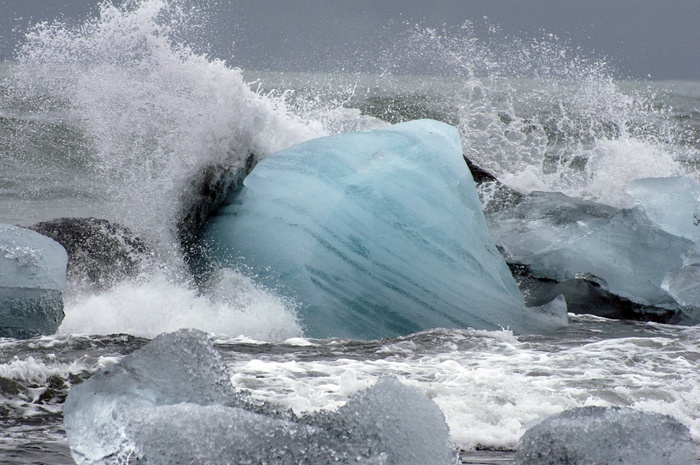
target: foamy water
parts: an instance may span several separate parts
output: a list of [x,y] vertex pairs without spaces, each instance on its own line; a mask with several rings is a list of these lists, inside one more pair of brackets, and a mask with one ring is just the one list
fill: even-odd
[[296,320],[294,303],[286,300],[257,284],[250,278],[232,270],[221,270],[207,293],[203,294],[194,286],[172,280],[160,273],[121,283],[106,291],[90,295],[78,294],[66,302],[65,317],[59,329],[59,334],[109,334],[122,333],[151,338],[163,332],[171,332],[181,328],[196,328],[207,332],[232,336],[242,335],[264,341],[277,341],[301,335],[302,331]]
[[[637,336],[608,339],[595,337],[596,329],[585,326],[606,325],[605,320],[588,317],[573,317],[574,331],[548,339],[542,338],[518,339],[508,332],[462,331],[430,332],[376,345],[357,345],[358,352],[365,350],[364,357],[357,357],[341,342],[332,361],[315,356],[310,361],[291,350],[288,356],[236,356],[236,361],[229,363],[234,385],[251,391],[261,398],[277,401],[297,412],[338,407],[352,393],[365,388],[381,375],[394,374],[407,384],[418,386],[437,402],[445,414],[454,442],[464,449],[479,447],[512,449],[530,423],[569,408],[591,405],[621,405],[672,415],[690,427],[695,440],[700,441],[700,390],[700,375],[697,369],[700,353],[696,341],[699,334],[697,328],[681,329],[661,326],[630,325],[627,330]],[[334,352],[333,344],[323,343],[319,353]],[[578,340],[574,333],[581,329]]]
[[[435,330],[393,340],[367,342],[312,340],[294,338],[273,344],[245,337],[218,337],[217,347],[226,362],[234,386],[251,392],[256,397],[276,402],[299,413],[340,407],[352,394],[371,385],[381,376],[396,375],[403,383],[418,387],[439,405],[446,417],[454,444],[463,449],[483,448],[512,449],[531,422],[569,408],[591,405],[620,405],[671,415],[689,427],[694,440],[700,443],[700,348],[697,344],[700,330],[645,323],[621,323],[593,317],[572,317],[571,327],[564,332],[548,337],[515,338],[509,331]],[[3,358],[14,351],[19,355],[0,365],[0,376],[37,386],[34,396],[40,396],[50,377],[82,377],[116,362],[133,343],[126,339],[92,336],[47,337],[19,345],[7,341],[0,346]],[[31,399],[15,400],[15,408],[39,415],[47,408],[33,403]],[[80,349],[86,345],[94,347],[91,351]],[[84,355],[76,359],[75,350]]]

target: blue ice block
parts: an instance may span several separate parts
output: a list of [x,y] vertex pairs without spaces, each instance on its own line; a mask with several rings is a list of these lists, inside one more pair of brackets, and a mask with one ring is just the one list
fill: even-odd
[[206,224],[203,236],[219,263],[249,272],[261,282],[298,302],[298,315],[309,337],[346,337],[366,339],[392,337],[434,327],[492,329],[506,327],[516,331],[537,330],[538,324],[524,318],[524,300],[507,266],[490,237],[475,186],[464,160],[457,128],[436,121],[418,120],[367,132],[348,133],[308,141],[272,155],[261,161],[244,181],[244,187]]

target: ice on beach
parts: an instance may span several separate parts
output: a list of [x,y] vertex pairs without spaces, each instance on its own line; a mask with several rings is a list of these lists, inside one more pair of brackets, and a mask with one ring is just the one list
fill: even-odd
[[610,292],[639,304],[674,309],[679,306],[661,286],[667,272],[682,266],[681,255],[692,246],[691,240],[668,233],[647,218],[643,210],[638,207],[618,210],[604,205],[572,199],[562,194],[537,192],[526,197],[514,207],[503,209],[487,216],[496,243],[502,247],[508,260],[529,266],[535,276],[562,281],[584,276],[594,279]]
[[20,338],[55,332],[64,316],[62,294],[66,281],[67,254],[63,247],[52,239],[30,230],[10,225],[0,225],[0,336],[15,337]]
[[649,219],[660,226],[664,230],[675,235],[687,238],[695,242],[700,240],[700,184],[686,177],[667,177],[665,178],[646,178],[635,180],[628,185],[626,190],[644,210]]
[[519,442],[515,459],[516,465],[604,465],[608,464],[631,465],[687,465],[698,462],[688,428],[670,416],[634,410],[629,408],[605,407],[582,407],[565,411],[544,420],[528,429]]
[[292,412],[234,390],[217,353],[205,334],[194,330],[181,330],[157,337],[152,342],[70,390],[64,409],[64,425],[73,457],[78,464],[105,464],[136,459],[154,465],[241,463],[307,464],[325,463],[356,464],[452,464],[455,458],[444,416],[436,404],[417,389],[405,386],[393,378],[381,379],[372,387],[349,398],[346,404],[334,412],[319,412],[297,417]]
[[418,120],[373,131],[350,133],[312,140],[277,153],[261,161],[244,181],[244,188],[206,225],[205,236],[219,262],[247,271],[270,287],[295,300],[307,337],[349,337],[367,339],[390,337],[435,327],[530,330],[521,312],[524,302],[515,282],[489,234],[474,183],[462,156],[461,140],[455,127],[431,120]]
[[105,464],[108,456],[126,456],[135,446],[132,438],[124,433],[124,428],[129,424],[131,412],[155,406],[181,403],[218,404],[232,403],[240,399],[232,390],[217,354],[203,333],[190,330],[185,330],[156,338],[146,346],[123,359],[119,364],[104,369],[70,390],[64,408],[64,425],[73,456],[78,464]]
[[11,225],[0,225],[0,273],[3,287],[56,290],[60,291],[65,287],[67,255],[62,246],[53,240],[36,232],[23,228]]
[[633,181],[627,188],[627,192],[634,198],[650,219],[665,231],[691,240],[695,243],[682,254],[682,267],[666,270],[661,286],[682,308],[677,322],[688,324],[696,324],[700,322],[700,255],[700,200],[700,184],[688,178],[682,177],[669,177],[667,178],[646,178]]
[[700,324],[700,264],[692,263],[677,269],[671,270],[665,276],[661,286],[667,292],[681,305],[681,315],[677,322],[684,324]]

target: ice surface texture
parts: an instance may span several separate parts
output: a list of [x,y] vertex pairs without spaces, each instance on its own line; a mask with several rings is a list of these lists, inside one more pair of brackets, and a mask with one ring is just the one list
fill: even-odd
[[700,240],[700,184],[688,178],[682,177],[668,177],[666,178],[646,178],[635,180],[627,186],[626,190],[644,210],[647,216],[664,230],[674,235],[687,238],[695,242]]
[[660,286],[681,305],[683,316],[679,322],[690,324],[700,324],[700,244],[700,184],[690,179],[682,177],[671,177],[669,178],[648,178],[635,181],[627,187],[627,192],[636,199],[651,220],[664,230],[676,235],[692,240],[695,244],[684,253],[682,267],[670,270],[666,274]]
[[611,464],[628,465],[688,465],[698,462],[688,428],[670,416],[633,410],[628,408],[583,407],[569,410],[548,418],[528,430],[518,443],[515,461],[516,465],[607,465]]
[[449,432],[442,413],[434,402],[415,389],[404,386],[395,379],[380,380],[375,386],[352,397],[337,411],[312,414],[300,418],[285,410],[234,391],[216,351],[203,333],[193,330],[180,331],[159,336],[146,346],[127,356],[118,364],[102,371],[70,391],[64,409],[64,423],[73,457],[78,464],[99,464],[126,463],[127,458],[141,460],[150,465],[245,463],[296,464],[336,463],[343,464],[454,464],[455,455],[449,440]]
[[262,160],[245,180],[243,189],[207,225],[204,236],[222,263],[248,271],[269,286],[297,301],[299,316],[309,337],[384,338],[436,327],[530,330],[521,310],[524,302],[515,281],[489,235],[474,183],[462,156],[459,134],[454,127],[431,120],[419,120],[371,131],[330,136],[299,144]]
[[665,290],[681,305],[681,318],[679,318],[679,323],[692,325],[700,323],[700,265],[696,263],[692,263],[684,266],[682,268],[671,270],[665,276],[661,286]]
[[20,338],[55,332],[64,316],[62,294],[66,281],[67,254],[61,245],[49,238],[30,230],[10,225],[0,225],[0,336]]
[[515,206],[503,209],[489,215],[489,223],[496,243],[503,247],[508,260],[529,266],[536,276],[563,281],[583,276],[590,277],[614,294],[642,305],[673,309],[678,308],[678,304],[661,286],[667,272],[682,266],[681,255],[693,245],[691,241],[665,231],[647,217],[640,207],[619,210],[605,205],[575,200],[562,194],[535,192],[524,198]]

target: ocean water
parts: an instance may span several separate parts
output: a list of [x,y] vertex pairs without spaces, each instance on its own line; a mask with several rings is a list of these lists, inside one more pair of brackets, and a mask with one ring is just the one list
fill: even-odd
[[442,410],[464,463],[511,463],[518,439],[532,422],[569,408],[592,405],[626,406],[671,415],[688,427],[700,453],[700,328],[570,315],[570,327],[548,335],[515,336],[509,331],[431,330],[388,341],[309,340],[296,320],[294,305],[239,271],[228,270],[214,289],[199,290],[178,242],[177,221],[196,175],[210,166],[241,166],[251,153],[261,157],[313,137],[371,128],[418,118],[434,118],[457,126],[465,154],[518,192],[553,191],[622,208],[633,204],[624,187],[637,178],[683,175],[700,181],[700,83],[621,80],[604,61],[578,54],[556,40],[518,41],[478,40],[465,29],[458,36],[411,28],[400,42],[378,52],[380,71],[376,74],[328,72],[291,73],[245,70],[192,50],[180,36],[197,18],[175,2],[147,0],[118,8],[105,3],[99,16],[74,24],[43,24],[29,30],[14,59],[0,64],[0,222],[25,225],[60,217],[99,217],[125,225],[152,247],[154,263],[137,276],[107,289],[92,289],[70,282],[65,293],[65,319],[56,334],[26,340],[0,339],[0,464],[72,464],[62,424],[62,404],[71,387],[162,333],[189,326],[212,333],[235,386],[300,412],[337,408],[351,395],[388,374],[424,391]]

